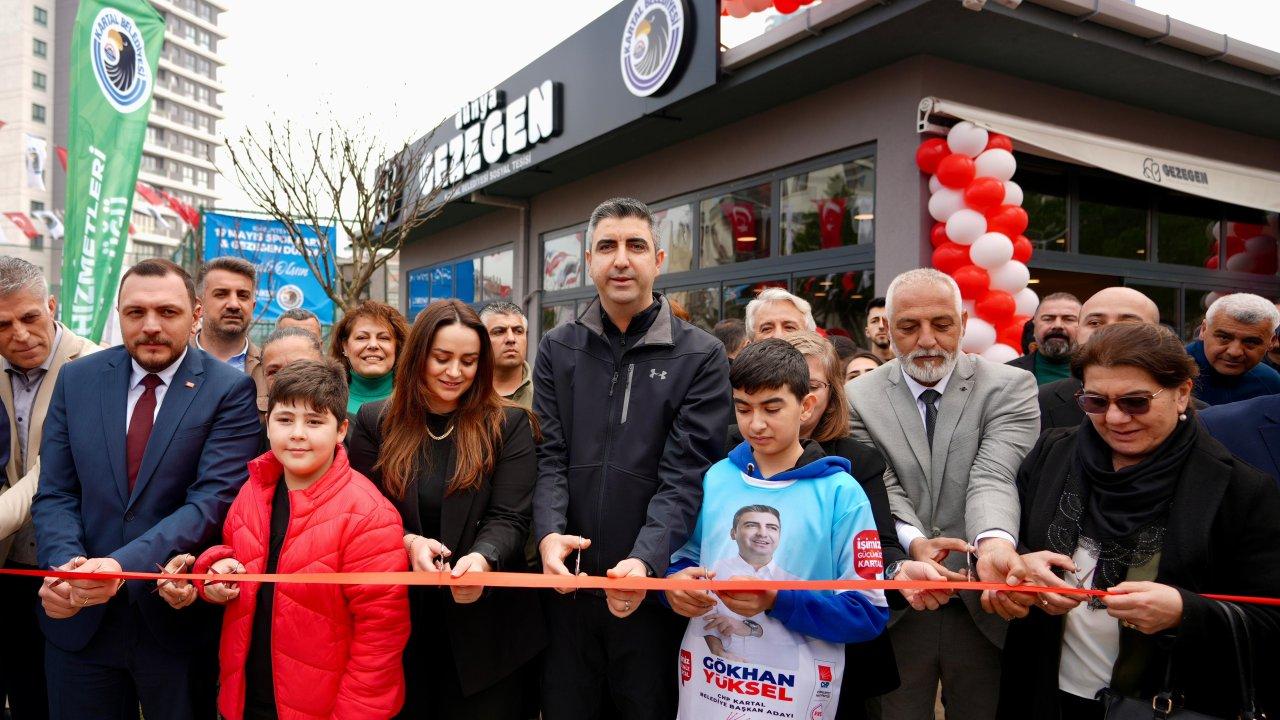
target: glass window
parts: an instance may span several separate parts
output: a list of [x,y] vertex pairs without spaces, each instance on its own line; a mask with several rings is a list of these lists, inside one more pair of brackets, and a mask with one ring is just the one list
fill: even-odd
[[1036,250],[1064,252],[1068,250],[1068,216],[1067,212],[1068,180],[1065,172],[1039,168],[1033,165],[1024,168],[1019,158],[1020,165],[1014,179],[1024,192],[1023,207],[1028,214],[1029,224],[1024,234]]
[[1209,290],[1193,288],[1186,288],[1184,292],[1183,305],[1182,339],[1189,343],[1198,338],[1200,326],[1205,317],[1208,305],[1223,293]]
[[42,123],[46,121],[46,110],[45,106],[38,104],[32,104],[32,112],[31,116],[33,121]]
[[1218,267],[1217,227],[1221,214],[1221,204],[1177,193],[1168,193],[1159,199],[1159,211],[1156,216],[1157,260],[1162,263],[1214,268]]
[[830,332],[834,330],[850,337],[860,346],[865,346],[866,305],[874,296],[874,273],[870,271],[850,271],[795,277],[792,282],[793,292],[811,303],[813,315],[817,326]]
[[47,75],[39,71],[32,71],[32,85],[34,89],[41,90],[47,89]]
[[1177,287],[1151,285],[1136,283],[1126,283],[1126,286],[1137,290],[1153,301],[1157,306],[1161,322],[1177,332],[1179,303]]
[[462,261],[455,264],[454,274],[455,282],[453,297],[465,303],[471,304],[480,300],[480,294],[477,287],[481,277],[481,258]]
[[48,46],[46,42],[37,38],[33,38],[33,52],[35,56],[43,58],[47,57]]
[[770,245],[770,185],[766,183],[706,199],[701,204],[701,247],[700,266],[705,268],[760,258],[768,257]]
[[1226,254],[1225,269],[1231,271],[1274,275],[1277,271],[1277,232],[1268,225],[1268,217],[1260,211],[1231,208],[1227,215],[1226,230]]
[[783,279],[769,279],[735,284],[725,283],[722,291],[724,319],[733,318],[745,320],[745,307],[759,292],[768,287],[780,287],[784,289],[788,287],[787,281]]
[[873,241],[874,211],[874,158],[865,158],[812,171],[782,180],[781,201],[782,253],[791,254],[869,242]]
[[666,251],[666,256],[663,273],[683,272],[692,269],[694,210],[692,205],[681,205],[655,212],[654,219],[660,247]]
[[30,210],[33,215],[36,213],[41,212],[45,210],[45,204],[41,201],[32,200],[30,203]]
[[575,305],[571,303],[545,304],[542,309],[541,332],[544,334],[564,323],[576,321]]
[[512,287],[514,272],[513,250],[509,249],[487,255],[483,259],[482,290],[482,297],[484,301],[510,300],[512,295]]
[[584,231],[580,231],[546,239],[543,246],[543,291],[553,291],[579,287],[582,283],[582,246]]
[[453,266],[449,265],[435,267],[431,269],[430,282],[430,301],[432,302],[453,297]]
[[35,24],[47,27],[48,25],[48,10],[39,6],[33,6],[33,20]]
[[665,293],[668,300],[679,304],[689,315],[689,322],[709,332],[719,320],[719,300],[718,287],[713,285],[708,287],[690,288],[669,291]]
[[1083,254],[1142,260],[1146,259],[1147,220],[1149,190],[1143,185],[1135,182],[1107,177],[1081,174],[1080,183],[1079,220],[1079,252]]

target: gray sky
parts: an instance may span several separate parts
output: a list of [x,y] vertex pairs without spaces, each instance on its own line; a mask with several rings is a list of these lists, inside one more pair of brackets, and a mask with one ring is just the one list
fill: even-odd
[[[227,63],[219,77],[229,91],[220,96],[227,116],[218,133],[232,139],[270,119],[287,117],[304,127],[327,127],[329,115],[345,123],[362,122],[391,145],[422,135],[468,99],[478,96],[546,52],[615,4],[615,0],[428,2],[310,0],[306,3],[253,0],[228,0],[229,9],[220,23],[229,35],[219,49]],[[1140,6],[1280,52],[1280,3],[1275,0],[1139,0]],[[759,32],[771,12],[725,23],[721,28],[725,43],[732,45]],[[247,208],[249,203],[226,175],[217,181],[223,208]],[[228,175],[231,167],[221,158],[219,164]]]

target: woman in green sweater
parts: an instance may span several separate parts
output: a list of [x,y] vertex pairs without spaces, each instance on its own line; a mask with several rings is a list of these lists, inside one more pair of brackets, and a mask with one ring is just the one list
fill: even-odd
[[367,300],[346,313],[335,326],[332,334],[330,352],[334,359],[343,364],[348,372],[349,386],[348,412],[353,418],[362,404],[384,399],[391,395],[399,349],[403,346],[407,333],[407,323],[399,311],[384,303]]

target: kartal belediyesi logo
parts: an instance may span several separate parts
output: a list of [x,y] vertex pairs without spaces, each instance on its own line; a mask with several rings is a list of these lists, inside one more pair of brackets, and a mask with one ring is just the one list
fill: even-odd
[[91,29],[91,64],[97,83],[110,104],[122,113],[129,113],[143,106],[149,98],[152,86],[151,72],[146,62],[144,40],[138,27],[131,17],[113,8],[105,8],[97,14]]
[[671,76],[676,66],[685,36],[685,9],[683,0],[636,0],[629,13],[623,32],[621,46],[621,72],[626,87],[635,96],[646,97],[660,90]]

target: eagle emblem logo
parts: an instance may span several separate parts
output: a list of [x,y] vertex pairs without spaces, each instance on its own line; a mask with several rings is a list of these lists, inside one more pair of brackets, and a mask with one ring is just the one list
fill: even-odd
[[638,97],[645,97],[655,94],[664,87],[676,68],[684,42],[686,24],[684,0],[637,0],[629,12],[621,43],[621,70],[624,83],[632,94]]
[[145,44],[140,29],[130,16],[114,8],[104,8],[97,14],[90,33],[90,63],[97,82],[106,99],[121,113],[129,113],[142,107],[150,98],[152,87],[151,71],[145,59]]

